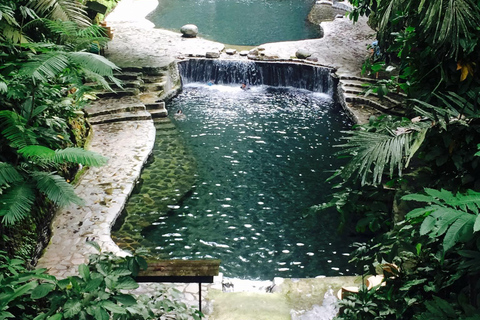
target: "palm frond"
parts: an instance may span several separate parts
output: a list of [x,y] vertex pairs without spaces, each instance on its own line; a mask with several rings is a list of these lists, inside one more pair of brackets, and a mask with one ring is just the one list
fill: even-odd
[[69,60],[76,64],[77,64],[83,68],[98,74],[102,76],[113,76],[113,70],[120,70],[115,64],[104,57],[100,55],[95,54],[86,52],[72,52],[68,54]]
[[52,161],[52,160],[55,156],[55,151],[47,147],[39,145],[30,145],[22,148],[17,151],[18,153],[22,155],[26,158],[30,160],[37,161],[39,160],[45,162]]
[[64,149],[56,150],[54,155],[53,161],[57,163],[70,162],[75,163],[79,163],[86,166],[100,167],[106,164],[109,159],[97,153],[79,148],[66,148]]
[[105,165],[108,159],[94,152],[78,148],[69,148],[54,150],[44,146],[38,145],[29,145],[18,150],[18,153],[31,160],[45,162],[51,162],[61,164],[66,162],[73,163],[78,163],[84,165],[97,167]]
[[[429,35],[433,35],[432,43],[438,48],[445,47],[449,48],[447,54],[451,57],[457,56],[461,46],[461,40],[464,36],[468,42],[471,40],[471,36],[480,23],[480,10],[475,1],[469,0],[443,0],[439,1],[427,1],[425,8],[425,18],[420,24],[423,28],[422,33]],[[448,42],[448,46],[444,45]]]
[[428,235],[432,238],[436,238],[444,236],[443,243],[444,251],[448,251],[456,244],[471,238],[474,233],[480,231],[480,218],[479,214],[480,206],[480,193],[470,190],[463,194],[459,193],[455,194],[444,189],[440,190],[425,188],[425,194],[412,194],[402,197],[402,200],[424,202],[430,204],[423,208],[418,208],[413,210],[407,214],[407,219],[421,222],[420,235]]
[[8,163],[2,162],[0,162],[0,187],[12,183],[14,183],[22,181],[23,179],[22,175],[18,172],[14,166]]
[[91,24],[91,22],[83,6],[79,1],[75,0],[30,0],[27,6],[33,9],[40,15],[53,20],[73,21],[74,22],[81,26],[87,26]]
[[72,203],[79,205],[83,205],[83,200],[75,194],[74,188],[61,177],[61,176],[50,173],[37,171],[31,175],[34,180],[39,191],[47,196],[51,200],[56,204],[60,206],[64,206],[68,205]]
[[359,131],[345,132],[351,136],[345,138],[348,142],[339,146],[344,149],[336,154],[351,156],[350,162],[341,170],[341,176],[345,179],[350,179],[357,171],[362,184],[371,183],[375,185],[381,183],[383,175],[387,172],[390,177],[395,173],[401,176],[404,168],[408,166],[409,161],[418,150],[424,139],[427,128],[421,124],[417,127],[412,125],[410,128],[397,128],[395,132],[391,130],[380,132]]
[[[114,91],[109,82],[102,76],[98,74],[85,69],[86,70],[83,70],[85,74],[85,77],[93,82],[100,84],[103,88],[112,92]],[[116,84],[121,82],[116,78],[112,76],[107,78],[111,79],[110,80]],[[119,86],[121,89],[121,84]]]
[[25,63],[20,71],[20,74],[31,77],[34,83],[39,82],[47,82],[55,77],[64,70],[68,66],[69,62],[68,58],[64,52],[52,52],[43,54],[37,55],[30,61]]
[[0,122],[1,134],[9,141],[9,145],[14,148],[22,148],[28,145],[36,144],[36,136],[33,131],[26,127],[27,122],[25,118],[12,111],[4,110],[0,112]]
[[0,194],[0,217],[2,217],[2,223],[6,225],[12,225],[19,221],[20,221],[30,214],[31,209],[35,199],[35,194],[34,190],[31,185],[25,183],[23,184],[15,185],[5,190],[4,194]]

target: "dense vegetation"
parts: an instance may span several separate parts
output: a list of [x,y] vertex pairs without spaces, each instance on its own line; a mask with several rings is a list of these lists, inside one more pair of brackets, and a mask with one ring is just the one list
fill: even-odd
[[[112,75],[117,66],[96,53],[108,41],[103,28],[93,24],[78,0],[0,0],[0,319],[34,319],[38,320],[83,319],[199,319],[200,314],[184,304],[169,298],[177,296],[174,289],[161,288],[152,296],[126,294],[124,290],[132,290],[139,286],[133,279],[141,267],[146,268],[144,259],[136,257],[120,258],[104,253],[91,256],[89,264],[79,265],[79,275],[58,280],[43,269],[31,270],[40,251],[36,243],[48,232],[51,215],[57,207],[72,203],[81,205],[83,201],[75,194],[71,183],[79,166],[102,166],[108,159],[83,149],[89,129],[82,110],[93,96],[89,93],[92,89],[86,82],[109,89],[109,83],[121,84]],[[104,4],[113,4],[115,0],[104,0]]]
[[134,278],[138,273],[139,269],[147,267],[145,261],[137,257],[118,258],[108,254],[96,254],[91,256],[89,263],[80,265],[78,275],[60,279],[46,273],[45,269],[28,270],[23,260],[9,258],[4,252],[0,251],[0,315],[0,319],[45,320],[60,320],[64,319],[85,320],[89,319],[102,320],[151,319],[200,319],[200,313],[185,304],[171,298],[178,298],[179,292],[173,288],[159,287],[149,295],[135,295],[127,292],[139,287]]
[[373,239],[366,243],[357,243],[354,261],[362,275],[384,273],[384,284],[371,290],[363,287],[359,294],[347,296],[342,302],[344,312],[336,319],[480,319],[480,214],[480,80],[479,76],[480,56],[480,0],[352,0],[355,9],[350,13],[350,19],[357,20],[360,15],[368,15],[370,24],[377,32],[378,45],[373,56],[364,64],[364,71],[384,76],[368,90],[382,96],[391,91],[406,93],[405,117],[386,116],[377,118],[349,133],[340,153],[351,158],[349,164],[339,170],[335,178],[342,180],[332,202],[323,206],[336,206],[345,219],[354,217],[358,220],[357,231],[369,233]]
[[97,82],[109,87],[105,78],[113,80],[115,65],[99,55],[90,53],[92,45],[99,46],[104,45],[108,39],[103,36],[103,29],[90,23],[89,19],[76,1],[15,1],[1,0],[0,5],[0,213],[0,246],[10,253],[14,251],[27,258],[35,256],[37,236],[42,233],[49,216],[56,206],[62,206],[72,203],[81,204],[82,200],[77,197],[68,181],[72,179],[78,165],[97,166],[104,164],[106,160],[101,156],[82,149],[87,129],[82,110],[90,87],[84,85],[88,81]]

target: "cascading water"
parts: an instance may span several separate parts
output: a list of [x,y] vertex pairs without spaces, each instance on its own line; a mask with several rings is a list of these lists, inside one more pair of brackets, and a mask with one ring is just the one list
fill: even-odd
[[[271,279],[276,276],[289,277],[303,277],[349,275],[349,244],[356,240],[337,233],[338,215],[329,210],[316,215],[308,213],[311,206],[327,201],[333,185],[325,181],[342,162],[334,154],[336,150],[333,146],[340,143],[341,131],[349,128],[351,124],[341,109],[332,100],[334,81],[330,76],[331,69],[293,63],[223,61],[200,59],[180,62],[180,70],[184,87],[183,92],[167,104],[176,130],[158,131],[152,164],[144,170],[140,187],[127,206],[125,224],[114,233],[120,246],[135,250],[139,248],[147,249],[152,255],[160,258],[185,259],[217,258],[222,260],[221,268],[225,276],[255,279]],[[195,180],[179,178],[188,174],[196,167]],[[250,90],[241,90],[240,83],[247,83]],[[190,153],[196,160],[193,166],[187,158]],[[182,117],[173,116],[178,110],[183,110]],[[178,155],[170,160],[172,154]]]
[[276,87],[290,87],[329,94],[329,96],[333,96],[334,82],[331,74],[333,70],[325,67],[293,63],[288,63],[249,61],[221,60],[191,59],[192,60],[182,61],[179,65],[180,73],[184,84],[195,82],[206,83],[211,80],[216,84],[239,84],[244,83],[248,85],[264,85]]

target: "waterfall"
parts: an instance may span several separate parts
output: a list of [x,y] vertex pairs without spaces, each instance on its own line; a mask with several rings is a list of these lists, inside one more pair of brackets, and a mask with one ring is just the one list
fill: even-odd
[[179,63],[180,74],[182,78],[183,83],[201,82],[206,83],[211,80],[218,84],[239,84],[244,83],[248,85],[264,85],[280,87],[291,87],[330,94],[328,95],[333,95],[334,85],[333,79],[331,76],[332,69],[324,67],[305,64],[282,62],[243,61],[227,60],[191,59]]

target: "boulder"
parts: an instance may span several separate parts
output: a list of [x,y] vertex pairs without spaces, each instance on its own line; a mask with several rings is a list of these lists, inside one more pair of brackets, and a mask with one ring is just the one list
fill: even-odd
[[305,59],[311,56],[311,53],[308,51],[304,49],[298,49],[296,53],[297,54],[295,54],[298,59]]
[[190,24],[188,24],[181,27],[180,32],[181,32],[183,37],[190,38],[195,38],[198,33],[198,28],[196,25]]
[[218,52],[206,52],[206,58],[218,58],[220,57],[220,53]]
[[225,50],[226,54],[231,55],[232,55],[236,54],[237,50],[235,49],[227,49]]
[[249,51],[245,50],[241,51],[239,53],[240,56],[247,56],[249,53]]

